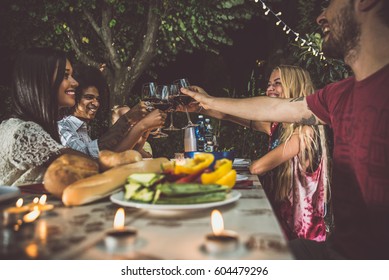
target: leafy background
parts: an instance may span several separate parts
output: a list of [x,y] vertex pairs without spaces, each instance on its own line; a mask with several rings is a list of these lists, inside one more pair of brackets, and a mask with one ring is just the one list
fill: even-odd
[[[10,71],[13,59],[19,50],[32,46],[53,46],[66,50],[74,62],[81,61],[98,67],[104,65],[104,73],[110,86],[110,104],[105,104],[93,125],[95,138],[108,128],[108,110],[112,105],[125,103],[132,106],[138,102],[141,84],[155,79],[158,83],[169,83],[177,78],[186,77],[194,84],[200,85],[213,95],[240,98],[264,94],[267,77],[277,64],[297,64],[309,70],[317,88],[350,75],[350,70],[340,61],[328,59],[324,61],[308,52],[308,46],[301,46],[277,26],[273,17],[264,15],[261,5],[250,0],[223,0],[219,1],[197,0],[144,0],[140,1],[110,0],[61,0],[57,1],[25,0],[2,0],[0,12],[0,60],[5,70],[0,79],[0,121],[6,117],[10,110]],[[321,1],[285,0],[268,0],[267,4],[275,11],[282,11],[281,19],[320,49],[321,45],[320,33],[316,24],[312,24],[322,8]],[[221,149],[234,149],[237,156],[254,159],[264,154],[267,148],[267,136],[225,121],[211,120],[218,136]],[[183,131],[170,133],[167,139],[150,139],[155,155],[172,157],[175,152],[183,150],[183,135]],[[183,113],[174,113],[175,126],[183,127],[187,120]],[[198,115],[192,114],[192,120],[196,120]]]

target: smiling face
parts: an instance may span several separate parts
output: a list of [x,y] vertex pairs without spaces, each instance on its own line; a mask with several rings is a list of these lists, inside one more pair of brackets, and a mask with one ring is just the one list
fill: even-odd
[[75,89],[78,85],[78,83],[72,76],[73,70],[69,60],[66,60],[66,65],[64,77],[59,87],[58,94],[58,106],[59,108],[66,107],[70,107],[74,106],[75,102]]
[[361,30],[360,24],[356,20],[354,9],[354,0],[332,0],[326,9],[321,13],[317,19],[317,22],[320,26],[323,32],[323,51],[326,56],[333,58],[342,59],[346,58],[346,56],[351,54],[351,50],[356,50],[359,45]]
[[281,81],[280,72],[279,70],[274,70],[271,74],[271,75],[268,82],[268,86],[266,91],[266,95],[270,97],[273,97],[284,98],[283,89]]
[[81,91],[81,98],[78,104],[77,104],[73,115],[85,121],[90,121],[94,119],[96,115],[97,111],[100,106],[100,99],[99,92],[96,87],[92,86],[86,88]]

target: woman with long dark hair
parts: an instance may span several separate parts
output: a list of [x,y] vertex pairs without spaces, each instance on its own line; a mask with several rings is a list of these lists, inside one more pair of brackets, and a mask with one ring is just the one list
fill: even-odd
[[9,118],[0,123],[0,185],[16,185],[36,183],[41,182],[45,171],[50,162],[67,151],[73,153],[61,145],[57,125],[59,108],[74,106],[75,102],[75,89],[78,85],[77,81],[72,77],[72,67],[64,52],[47,48],[35,48],[23,52],[17,57],[13,71],[12,96],[12,112]]

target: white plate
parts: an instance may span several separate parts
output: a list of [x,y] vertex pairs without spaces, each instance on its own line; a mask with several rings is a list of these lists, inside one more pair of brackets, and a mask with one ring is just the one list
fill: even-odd
[[20,195],[21,193],[20,189],[18,187],[12,186],[0,186],[0,202],[2,202],[16,197]]
[[111,201],[116,204],[127,207],[131,207],[143,209],[154,210],[188,210],[203,209],[220,206],[228,204],[237,201],[241,197],[241,193],[233,189],[227,196],[225,200],[221,201],[207,203],[189,204],[161,204],[163,205],[156,204],[136,203],[138,202],[129,201],[124,199],[124,193],[125,192],[121,191],[110,196]]
[[249,177],[245,175],[239,174],[237,174],[237,176],[236,181],[240,181],[247,180]]

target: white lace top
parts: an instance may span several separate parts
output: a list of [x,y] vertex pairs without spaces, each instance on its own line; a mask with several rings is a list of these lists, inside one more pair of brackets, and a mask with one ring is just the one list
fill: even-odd
[[41,126],[34,122],[21,120],[16,118],[11,118],[0,123],[0,185],[17,185],[37,183],[42,182],[44,173],[47,167],[46,163],[51,156],[59,154],[64,147],[53,139]]

